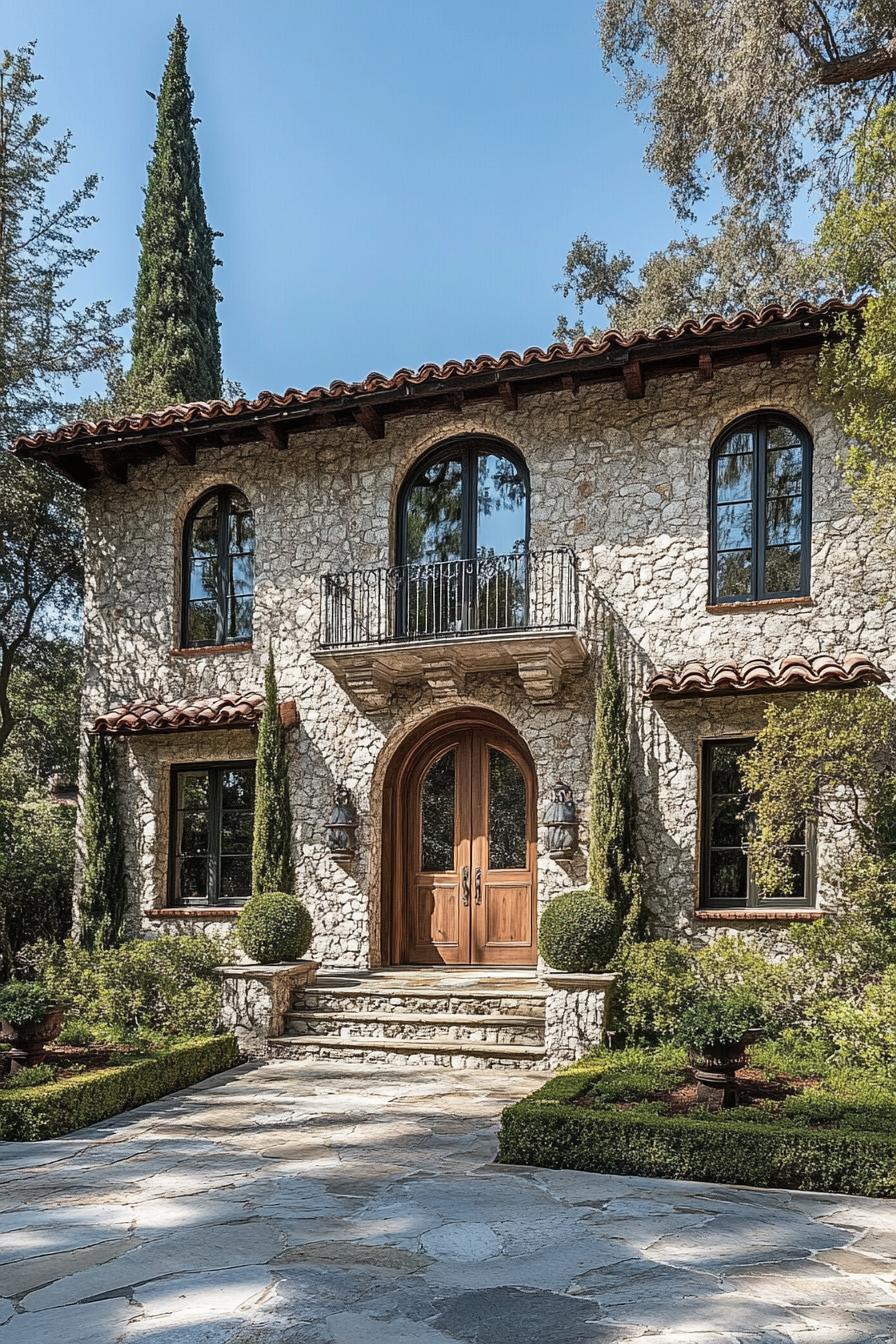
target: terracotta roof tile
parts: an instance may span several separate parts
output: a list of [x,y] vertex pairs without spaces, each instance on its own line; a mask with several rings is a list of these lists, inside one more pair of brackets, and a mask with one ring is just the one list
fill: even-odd
[[[123,735],[205,729],[255,726],[260,720],[264,704],[264,695],[251,691],[212,697],[185,699],[169,702],[156,699],[135,700],[110,709],[95,720],[91,732],[98,734]],[[295,701],[286,701],[280,707],[281,719],[289,726],[295,722]]]
[[328,387],[316,386],[306,391],[290,388],[280,396],[265,390],[252,400],[240,398],[232,402],[220,400],[173,405],[154,412],[95,422],[80,420],[53,430],[18,438],[12,448],[18,452],[116,435],[149,432],[204,422],[225,421],[267,412],[302,408],[317,403],[325,410],[328,403],[384,392],[399,392],[434,382],[450,384],[481,373],[529,369],[536,365],[549,369],[615,351],[630,352],[641,346],[671,344],[689,339],[763,328],[800,319],[817,320],[845,312],[858,312],[867,300],[863,297],[851,302],[833,298],[821,304],[802,300],[786,308],[774,303],[756,311],[745,310],[728,317],[713,313],[702,319],[686,319],[676,326],[664,325],[652,330],[640,329],[627,334],[611,328],[596,340],[581,338],[571,347],[557,342],[546,349],[532,347],[521,353],[507,351],[497,357],[484,355],[462,361],[450,360],[443,364],[425,363],[415,371],[404,367],[389,377],[375,371],[359,382],[333,381]]
[[817,689],[839,689],[887,682],[890,677],[870,659],[861,653],[849,653],[839,659],[826,655],[785,657],[774,662],[759,657],[740,663],[730,659],[710,666],[693,660],[678,667],[660,669],[650,679],[644,692],[645,698],[655,700],[692,697],[768,693]]

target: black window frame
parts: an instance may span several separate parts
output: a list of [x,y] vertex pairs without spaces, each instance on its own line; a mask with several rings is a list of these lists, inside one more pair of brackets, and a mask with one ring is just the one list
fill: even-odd
[[[219,899],[220,885],[222,802],[221,777],[226,770],[250,769],[256,770],[256,759],[244,759],[184,762],[170,766],[169,789],[169,833],[166,908],[197,910],[212,908],[240,909],[251,896],[251,850],[250,855],[250,881],[246,896],[236,901],[223,902]],[[209,891],[206,901],[184,904],[179,894],[179,851],[178,820],[180,788],[179,780],[183,776],[205,771],[209,776],[208,844],[209,872]]]
[[[228,608],[231,600],[229,524],[233,497],[238,496],[245,501],[254,525],[254,512],[244,491],[235,486],[219,485],[205,492],[193,503],[184,522],[181,551],[181,594],[180,649],[227,647],[227,645],[252,643],[253,629],[248,636],[227,636]],[[216,596],[216,629],[214,639],[191,639],[189,634],[190,598],[192,573],[193,527],[199,513],[212,498],[216,498],[218,511],[216,556],[218,571],[218,580]],[[255,545],[253,541],[252,609],[249,625],[254,627],[255,571]]]
[[414,462],[403,480],[398,498],[395,556],[396,564],[400,566],[409,563],[407,552],[407,512],[410,495],[422,474],[443,459],[460,457],[462,470],[461,560],[475,560],[477,556],[478,480],[478,460],[481,454],[495,453],[510,460],[518,470],[525,489],[525,521],[524,552],[529,551],[531,490],[529,472],[523,455],[511,444],[500,438],[487,435],[465,435],[445,440]]
[[735,910],[784,912],[817,909],[817,835],[814,820],[808,818],[804,825],[803,840],[791,847],[804,852],[804,889],[802,897],[790,897],[777,894],[772,897],[762,897],[753,879],[748,853],[746,859],[746,891],[744,900],[733,903],[714,900],[709,890],[711,871],[711,853],[714,848],[746,850],[746,846],[712,846],[712,816],[714,796],[712,789],[712,752],[714,748],[735,743],[755,744],[756,734],[741,733],[702,738],[699,744],[699,777],[698,896],[697,909],[703,912],[722,912]]
[[[709,493],[710,570],[709,575],[710,604],[723,606],[791,598],[804,598],[810,595],[811,569],[812,480],[814,448],[812,437],[806,428],[791,415],[773,410],[764,410],[743,416],[728,425],[715,441],[710,458]],[[800,581],[798,588],[787,590],[769,590],[765,586],[767,502],[766,473],[769,428],[776,424],[785,425],[794,432],[803,449],[801,482]],[[746,431],[753,434],[752,463],[752,484],[751,589],[750,594],[718,595],[718,509],[716,464],[726,445],[734,435]]]

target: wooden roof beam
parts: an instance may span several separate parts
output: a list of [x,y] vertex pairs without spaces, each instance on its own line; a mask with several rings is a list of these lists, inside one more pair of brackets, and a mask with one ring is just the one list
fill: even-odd
[[506,409],[515,412],[518,408],[518,390],[514,383],[507,381],[500,381],[498,384],[498,393]]
[[698,357],[698,372],[700,380],[705,382],[713,379],[714,373],[713,357],[711,351],[701,351]]
[[641,362],[635,358],[622,365],[622,374],[626,397],[631,400],[644,397],[644,376]]
[[196,459],[196,448],[194,444],[185,443],[182,439],[163,437],[156,441],[167,456],[179,465],[194,466]]
[[353,416],[356,422],[363,427],[372,440],[379,440],[385,438],[385,421],[382,414],[374,405],[363,405],[353,409]]
[[127,484],[127,464],[107,451],[101,448],[88,450],[87,459],[96,473],[102,480],[120,484]]
[[279,451],[285,451],[289,446],[289,431],[284,424],[262,421],[257,424],[258,434],[269,446]]

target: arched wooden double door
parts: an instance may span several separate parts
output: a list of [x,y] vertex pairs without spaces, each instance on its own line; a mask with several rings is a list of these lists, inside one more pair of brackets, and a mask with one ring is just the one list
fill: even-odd
[[400,961],[414,964],[483,965],[534,965],[536,960],[536,853],[534,777],[528,758],[510,736],[488,726],[463,726],[443,732],[423,744],[408,766],[399,795],[402,856],[398,909]]

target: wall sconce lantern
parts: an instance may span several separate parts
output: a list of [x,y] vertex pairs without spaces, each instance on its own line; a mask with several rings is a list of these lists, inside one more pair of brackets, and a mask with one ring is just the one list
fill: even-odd
[[570,859],[576,854],[578,846],[578,827],[577,810],[571,787],[559,780],[552,790],[552,801],[547,810],[545,821],[547,828],[547,845],[550,856],[556,859]]
[[356,850],[358,821],[358,815],[350,793],[346,788],[340,786],[335,790],[333,806],[328,821],[326,831],[326,843],[332,857],[338,860],[347,860],[352,858]]

